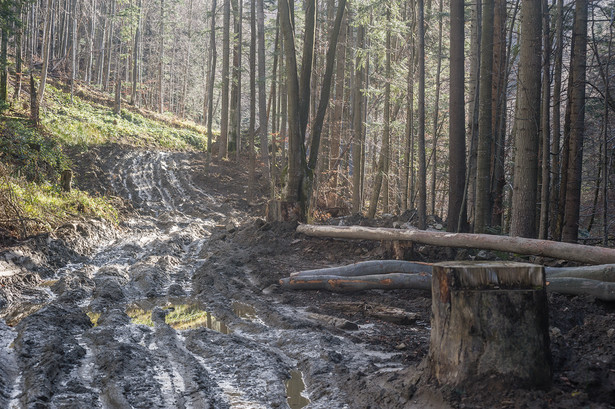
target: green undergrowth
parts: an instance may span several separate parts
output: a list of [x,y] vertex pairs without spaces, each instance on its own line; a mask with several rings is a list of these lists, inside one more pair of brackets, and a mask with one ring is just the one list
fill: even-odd
[[169,115],[160,115],[134,109],[123,109],[116,115],[110,107],[108,96],[95,89],[79,88],[81,98],[75,95],[72,102],[69,93],[62,91],[62,83],[48,84],[45,89],[44,99],[40,111],[40,127],[34,127],[29,120],[29,94],[23,91],[21,99],[0,108],[0,236],[7,235],[22,238],[52,230],[71,220],[92,217],[102,218],[112,222],[118,222],[118,212],[113,205],[113,198],[92,195],[74,188],[69,192],[62,192],[59,187],[60,176],[63,171],[73,167],[67,151],[83,151],[98,146],[112,143],[143,148],[181,150],[203,150],[206,146],[206,133],[203,127],[188,121],[183,121]]
[[78,146],[85,149],[89,147],[109,143],[116,143],[138,147],[159,148],[178,150],[205,150],[207,136],[204,128],[192,123],[186,123],[162,117],[158,120],[145,116],[138,112],[126,109],[122,109],[119,114],[115,114],[112,108],[74,96],[71,104],[70,95],[55,87],[48,85],[45,90],[46,103],[41,112],[41,122],[45,129],[55,136],[64,144],[70,146]]
[[69,192],[62,192],[57,185],[53,185],[47,182],[40,183],[30,182],[22,178],[10,177],[5,175],[0,181],[0,207],[3,214],[0,217],[0,224],[2,228],[18,236],[23,237],[51,230],[69,221],[82,217],[96,217],[105,219],[112,222],[118,222],[118,212],[113,206],[108,198],[92,196],[86,192],[74,189]]

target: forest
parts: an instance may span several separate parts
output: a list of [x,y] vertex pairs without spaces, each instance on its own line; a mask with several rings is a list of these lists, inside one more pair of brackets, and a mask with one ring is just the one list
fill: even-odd
[[484,0],[480,2],[417,0],[0,0],[0,408],[119,408],[364,409],[578,407],[612,408],[615,401],[615,49],[615,2],[608,0]]
[[207,154],[235,161],[249,153],[251,167],[266,166],[272,199],[298,203],[302,221],[330,212],[365,212],[369,217],[415,209],[421,229],[431,214],[446,221],[447,230],[497,233],[608,245],[613,229],[609,199],[613,198],[613,36],[615,7],[608,1],[515,1],[493,0],[478,2],[340,0],[292,2],[222,0],[59,0],[21,1],[3,2],[0,99],[8,104],[7,77],[14,77],[14,99],[31,76],[38,87],[38,101],[42,101],[47,76],[61,77],[74,93],[75,84],[85,83],[115,95],[117,113],[122,103],[183,117],[207,126]]

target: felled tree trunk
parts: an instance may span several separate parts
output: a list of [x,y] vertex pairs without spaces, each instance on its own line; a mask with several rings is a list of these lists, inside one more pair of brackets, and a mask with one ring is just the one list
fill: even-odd
[[431,375],[441,384],[471,388],[476,385],[484,386],[492,381],[495,388],[510,385],[543,387],[549,385],[551,380],[551,361],[548,330],[548,310],[543,267],[524,263],[496,262],[447,262],[435,264],[432,280],[432,310],[430,350],[428,357],[428,367]]
[[429,290],[431,283],[431,277],[428,273],[416,274],[391,273],[393,274],[385,274],[369,275],[357,277],[350,277],[323,275],[303,275],[292,277],[284,278],[279,281],[280,285],[285,288],[303,290],[308,290],[323,289],[336,292],[348,292],[377,289],[416,289]]
[[615,263],[615,249],[543,240],[483,234],[451,233],[433,231],[396,229],[388,228],[375,228],[359,226],[321,226],[302,224],[297,227],[297,231],[310,236],[355,239],[382,240],[403,240],[438,246],[462,248],[477,248],[495,250],[528,255],[542,256],[575,261],[591,264],[604,264]]
[[295,272],[291,273],[291,277],[324,275],[335,276],[359,276],[394,273],[427,273],[431,274],[432,270],[432,264],[427,263],[390,260],[372,260],[370,261],[360,262],[343,266],[318,269]]

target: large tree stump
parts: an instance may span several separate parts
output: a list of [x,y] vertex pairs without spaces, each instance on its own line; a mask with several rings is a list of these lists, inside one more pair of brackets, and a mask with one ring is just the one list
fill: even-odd
[[498,262],[445,262],[434,265],[432,280],[432,313],[430,349],[428,359],[429,372],[439,383],[457,387],[470,387],[492,382],[503,388],[509,385],[547,387],[551,380],[551,361],[548,331],[548,310],[543,266],[524,263]]

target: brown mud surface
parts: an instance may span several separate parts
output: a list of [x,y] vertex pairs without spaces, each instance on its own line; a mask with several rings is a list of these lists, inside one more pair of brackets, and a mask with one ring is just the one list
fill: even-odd
[[[116,146],[106,146],[75,157],[77,184],[88,191],[116,195],[126,204],[119,228],[97,220],[77,221],[49,234],[4,247],[0,252],[0,407],[117,408],[448,408],[615,408],[615,305],[584,297],[549,295],[551,346],[554,366],[553,383],[549,390],[493,389],[452,390],[436,386],[421,374],[429,345],[431,300],[428,291],[374,290],[342,295],[323,291],[287,291],[280,288],[277,281],[295,271],[392,257],[390,247],[378,242],[310,238],[296,233],[293,223],[265,222],[265,198],[263,194],[248,204],[246,162],[214,161],[207,174],[203,153],[137,151]],[[368,224],[390,227],[412,223],[412,212],[371,222],[359,216],[333,219],[329,223]],[[368,311],[375,306],[395,307],[416,315],[416,319],[400,324],[376,318]],[[417,246],[408,256],[416,261],[437,262],[452,256],[450,250]],[[474,251],[456,254],[460,258],[493,258],[491,253]],[[324,316],[342,318],[348,325],[335,325]],[[264,177],[258,175],[259,192],[267,192]]]

